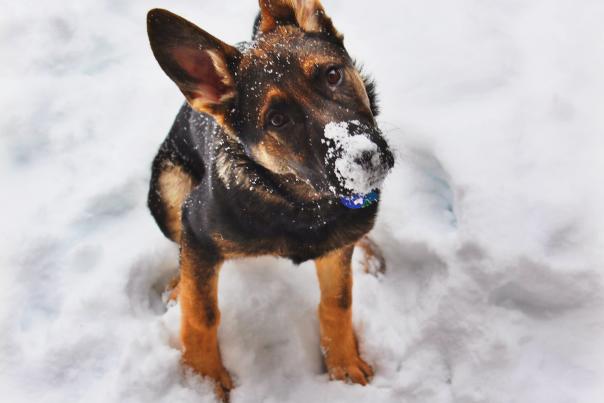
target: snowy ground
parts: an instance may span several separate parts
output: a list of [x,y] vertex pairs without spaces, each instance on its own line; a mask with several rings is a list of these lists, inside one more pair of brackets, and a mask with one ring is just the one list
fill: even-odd
[[[325,402],[600,403],[604,401],[604,185],[604,5],[601,1],[539,0],[415,0],[377,1],[324,0],[324,6],[346,38],[348,49],[377,77],[382,103],[381,125],[398,152],[399,165],[387,181],[380,219],[373,236],[383,245],[389,266],[386,276],[377,278],[355,271],[354,313],[363,355],[378,373],[367,388],[329,381],[321,368],[316,313],[318,291],[311,263],[295,267],[287,261],[265,258],[227,264],[221,277],[220,300],[223,316],[220,336],[225,364],[237,381],[232,402]],[[145,12],[160,5],[185,16],[231,44],[249,37],[257,6],[253,1],[6,1],[0,15],[0,268],[0,395],[3,402],[207,402],[213,400],[210,384],[180,373],[178,343],[178,308],[165,309],[159,294],[178,263],[176,247],[163,238],[145,207],[150,162],[181,104],[181,95],[153,60],[145,35]]]

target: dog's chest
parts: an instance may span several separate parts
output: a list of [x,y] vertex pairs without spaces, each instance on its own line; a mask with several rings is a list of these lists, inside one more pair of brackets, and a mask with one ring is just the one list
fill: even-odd
[[[281,216],[277,213],[257,216],[250,214],[242,216],[231,211],[230,217],[219,222],[212,232],[214,241],[225,258],[270,255],[288,258],[297,263],[316,258],[328,252],[356,242],[372,228],[374,223],[375,211],[362,211],[355,211],[323,225],[316,223],[307,227],[292,224],[286,216]],[[235,219],[235,215],[239,215],[240,219]]]

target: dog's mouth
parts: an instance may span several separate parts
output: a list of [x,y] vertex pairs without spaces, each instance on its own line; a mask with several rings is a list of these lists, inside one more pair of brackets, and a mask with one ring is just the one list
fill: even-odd
[[394,163],[394,158],[385,141],[377,129],[372,129],[356,121],[331,123],[325,126],[323,142],[327,149],[325,156],[325,164],[331,184],[329,188],[332,193],[341,199],[344,205],[354,201],[352,206],[369,204],[377,199],[377,193]]

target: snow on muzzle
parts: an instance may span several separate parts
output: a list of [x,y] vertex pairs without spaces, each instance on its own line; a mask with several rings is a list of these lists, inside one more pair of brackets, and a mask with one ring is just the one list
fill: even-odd
[[357,121],[330,123],[325,126],[323,143],[328,147],[325,157],[325,163],[333,183],[330,187],[331,192],[340,196],[359,195],[368,194],[375,190],[379,189],[385,177],[393,166],[393,157],[385,141],[377,129],[370,128]]

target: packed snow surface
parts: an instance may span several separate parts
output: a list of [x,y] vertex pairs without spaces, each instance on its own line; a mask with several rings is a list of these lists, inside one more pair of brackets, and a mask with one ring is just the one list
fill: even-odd
[[[349,51],[376,77],[383,111],[378,122],[397,154],[397,165],[383,184],[379,218],[372,236],[383,247],[388,269],[378,278],[361,272],[360,253],[356,253],[353,310],[362,356],[375,367],[376,376],[368,387],[329,381],[321,363],[316,312],[319,295],[312,262],[296,267],[284,260],[265,258],[228,262],[222,269],[219,294],[222,318],[219,334],[224,361],[236,381],[231,402],[600,403],[604,401],[604,315],[602,275],[604,271],[604,30],[602,1],[538,0],[411,0],[363,2],[324,0],[325,9],[343,34]],[[183,100],[181,94],[159,68],[146,42],[145,12],[153,6],[169,7],[230,44],[250,37],[257,1],[41,1],[25,0],[3,4],[0,20],[0,213],[0,394],[2,402],[146,402],[211,402],[211,385],[181,370],[178,335],[179,309],[163,305],[160,294],[177,267],[177,247],[162,237],[145,206],[151,161]]]
[[328,151],[326,157],[328,163],[333,162],[336,177],[342,186],[346,189],[358,194],[367,194],[381,185],[386,172],[374,168],[370,170],[360,165],[358,161],[364,153],[368,153],[372,155],[370,163],[370,167],[379,167],[380,162],[380,158],[377,145],[369,139],[368,135],[363,133],[355,134],[349,132],[349,122],[330,122],[325,126],[324,133],[325,140],[328,144]]

